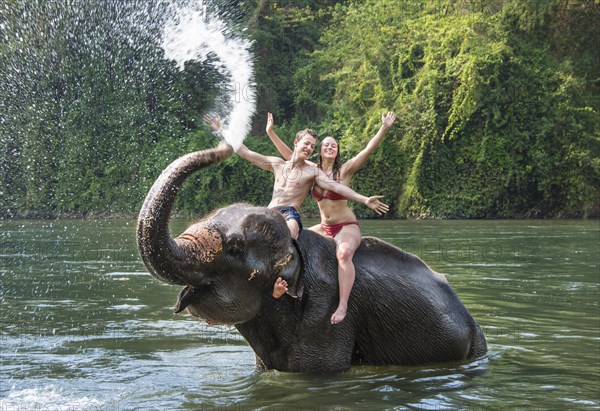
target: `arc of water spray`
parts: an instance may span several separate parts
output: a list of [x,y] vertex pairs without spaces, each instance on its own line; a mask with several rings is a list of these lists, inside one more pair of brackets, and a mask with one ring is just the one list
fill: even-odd
[[175,9],[175,18],[165,24],[162,47],[165,51],[165,57],[176,61],[182,70],[185,61],[192,60],[205,61],[210,53],[216,55],[222,65],[218,68],[223,75],[231,79],[228,95],[228,102],[231,108],[229,114],[223,118],[222,133],[225,140],[237,152],[250,129],[250,121],[255,109],[255,91],[253,81],[253,62],[250,50],[251,44],[249,40],[233,36],[224,22],[215,16],[209,16],[205,7],[201,3],[193,7],[188,4]]

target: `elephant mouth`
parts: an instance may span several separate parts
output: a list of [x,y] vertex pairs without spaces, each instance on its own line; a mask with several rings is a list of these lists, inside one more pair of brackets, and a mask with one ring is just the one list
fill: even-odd
[[[195,286],[188,285],[180,291],[173,311],[177,314],[183,311],[191,305],[198,302],[209,293],[208,286]],[[234,325],[235,323],[230,321],[218,320],[208,317],[204,311],[201,316],[210,325],[220,325],[229,324]],[[192,305],[190,313],[195,316],[200,315],[194,311],[196,311]]]
[[176,304],[174,308],[174,313],[179,313],[186,309],[196,298],[196,289],[192,286],[188,285],[182,289],[177,298]]

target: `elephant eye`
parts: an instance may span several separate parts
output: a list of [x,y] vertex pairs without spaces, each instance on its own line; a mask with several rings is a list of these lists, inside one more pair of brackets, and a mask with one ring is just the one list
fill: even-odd
[[244,254],[244,250],[245,246],[243,237],[238,235],[229,237],[226,243],[225,250],[228,255],[238,257]]
[[227,253],[232,256],[239,256],[243,254],[243,249],[237,244],[231,244],[227,249]]

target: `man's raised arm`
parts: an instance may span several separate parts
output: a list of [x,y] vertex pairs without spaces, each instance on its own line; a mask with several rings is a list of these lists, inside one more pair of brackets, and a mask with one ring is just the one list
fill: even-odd
[[293,152],[280,138],[274,131],[274,121],[272,113],[269,112],[267,121],[266,130],[267,134],[279,152],[285,160],[289,160],[292,158]]
[[267,171],[274,172],[273,164],[284,161],[277,157],[265,156],[263,155],[248,149],[243,143],[240,148],[236,152],[238,155],[256,165],[262,169]]

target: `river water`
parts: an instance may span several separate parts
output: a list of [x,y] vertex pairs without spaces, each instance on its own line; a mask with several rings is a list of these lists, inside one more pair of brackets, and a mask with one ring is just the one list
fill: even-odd
[[[132,410],[136,409],[255,410],[441,410],[600,409],[600,356],[599,261],[600,227],[598,221],[363,221],[363,234],[377,236],[421,257],[435,270],[445,274],[463,302],[484,330],[490,350],[485,357],[470,363],[403,367],[355,367],[341,374],[321,376],[255,370],[253,352],[233,327],[208,325],[185,314],[175,315],[171,311],[180,288],[158,283],[146,272],[136,253],[134,220],[61,220],[53,221],[0,221],[0,343],[0,410]],[[172,230],[178,234],[188,222],[172,221]]]

